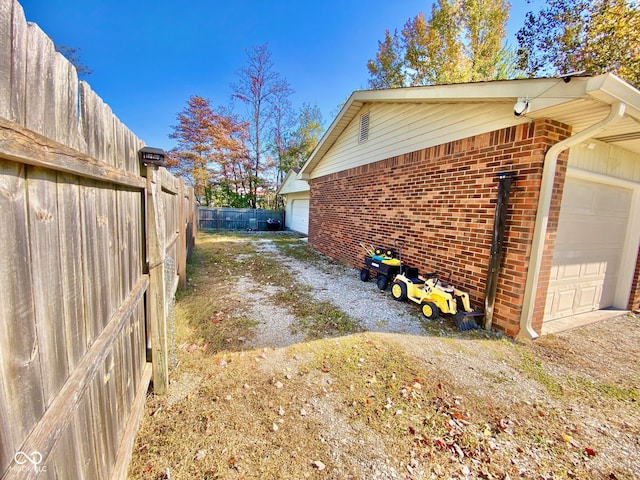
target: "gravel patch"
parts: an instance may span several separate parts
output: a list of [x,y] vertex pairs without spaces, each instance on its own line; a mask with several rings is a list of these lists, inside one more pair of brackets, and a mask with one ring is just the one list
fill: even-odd
[[[319,266],[297,260],[281,254],[276,246],[268,238],[256,241],[256,248],[262,253],[267,253],[273,258],[277,258],[281,265],[293,272],[298,281],[313,288],[312,295],[318,300],[331,302],[351,318],[359,321],[363,329],[367,331],[409,334],[424,334],[425,330],[419,319],[419,311],[418,306],[395,301],[387,291],[380,291],[374,281],[362,282],[359,277],[359,271],[327,261],[326,265]],[[272,328],[281,330],[287,324],[287,319],[279,319],[271,318]]]

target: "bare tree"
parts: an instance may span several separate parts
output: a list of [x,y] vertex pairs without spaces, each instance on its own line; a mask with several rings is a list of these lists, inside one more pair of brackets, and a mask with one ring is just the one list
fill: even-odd
[[291,95],[293,91],[288,82],[275,71],[268,44],[263,44],[246,51],[247,57],[247,64],[236,73],[238,81],[232,85],[233,98],[242,102],[246,108],[246,119],[249,125],[249,147],[252,164],[249,179],[249,194],[251,206],[256,207],[258,188],[264,184],[264,176],[266,169],[270,166],[268,162],[268,147],[275,144],[271,137],[274,131],[274,122],[276,118],[276,109],[282,106],[283,99]]
[[76,47],[72,47],[64,45],[55,45],[55,49],[65,57],[69,62],[73,64],[76,69],[77,73],[79,79],[84,80],[93,73],[92,69],[83,63],[80,57],[80,48]]

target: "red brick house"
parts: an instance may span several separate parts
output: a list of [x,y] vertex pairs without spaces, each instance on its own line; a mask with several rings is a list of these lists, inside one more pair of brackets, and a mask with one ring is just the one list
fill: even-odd
[[396,238],[404,240],[403,260],[424,272],[433,270],[468,291],[475,307],[483,308],[497,199],[498,173],[511,172],[515,179],[508,202],[502,260],[498,275],[492,327],[511,336],[535,338],[560,319],[578,320],[586,313],[605,309],[640,310],[640,91],[610,73],[594,77],[531,79],[353,92],[297,176],[310,184],[309,223],[309,244],[322,253],[359,269],[364,253],[358,243],[391,246]]

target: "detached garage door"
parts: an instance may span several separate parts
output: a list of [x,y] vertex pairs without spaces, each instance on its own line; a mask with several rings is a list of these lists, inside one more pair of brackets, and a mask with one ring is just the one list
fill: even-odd
[[295,199],[292,201],[291,212],[291,222],[290,229],[301,233],[308,234],[309,212],[309,199]]
[[632,191],[625,188],[568,177],[566,181],[561,208],[555,249],[544,318],[547,321],[609,307],[613,305],[631,203]]

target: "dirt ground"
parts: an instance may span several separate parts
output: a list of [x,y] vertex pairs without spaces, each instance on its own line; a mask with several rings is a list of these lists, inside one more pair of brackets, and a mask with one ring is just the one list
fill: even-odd
[[[629,314],[521,344],[487,331],[458,332],[449,321],[423,322],[417,307],[394,301],[371,282],[363,284],[351,270],[318,257],[294,236],[277,236],[200,234],[189,272],[189,287],[177,300],[177,364],[167,396],[149,395],[134,448],[129,473],[131,479],[547,479],[640,479],[640,315]],[[365,318],[360,302],[370,302],[370,312],[383,310],[386,320]],[[396,322],[396,317],[416,320],[410,328]],[[345,290],[358,297],[350,302]]]

